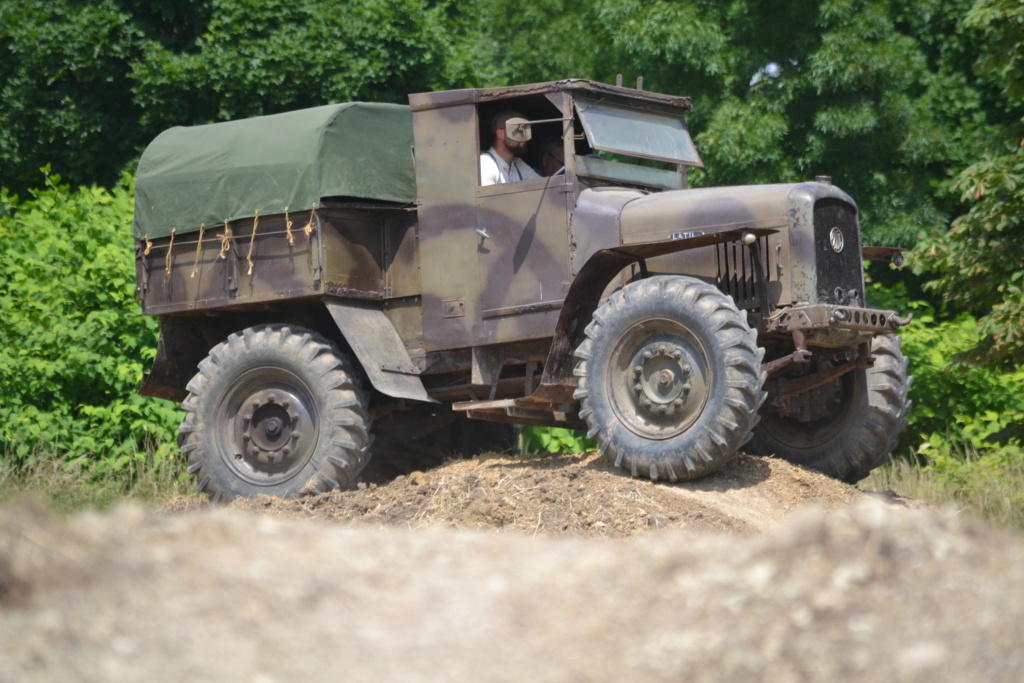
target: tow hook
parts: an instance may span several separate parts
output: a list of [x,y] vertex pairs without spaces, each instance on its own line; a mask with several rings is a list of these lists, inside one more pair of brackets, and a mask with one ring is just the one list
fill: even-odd
[[904,326],[908,325],[911,321],[913,317],[913,313],[909,313],[905,319],[901,320],[898,315],[898,314],[894,312],[890,315],[888,319],[888,323],[893,327],[897,329]]

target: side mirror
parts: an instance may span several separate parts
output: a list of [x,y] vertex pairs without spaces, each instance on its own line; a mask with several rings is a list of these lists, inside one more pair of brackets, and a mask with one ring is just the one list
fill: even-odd
[[531,124],[527,119],[519,118],[510,118],[505,125],[506,138],[518,142],[529,142],[532,138],[532,128]]

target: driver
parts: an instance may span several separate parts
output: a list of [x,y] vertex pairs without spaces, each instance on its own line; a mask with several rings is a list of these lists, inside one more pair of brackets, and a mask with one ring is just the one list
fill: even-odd
[[489,130],[493,133],[493,145],[480,157],[480,168],[481,186],[513,182],[541,177],[524,161],[527,150],[527,142],[507,139],[505,127],[508,120],[514,118],[526,118],[517,112],[510,110],[505,110],[497,114],[493,119]]

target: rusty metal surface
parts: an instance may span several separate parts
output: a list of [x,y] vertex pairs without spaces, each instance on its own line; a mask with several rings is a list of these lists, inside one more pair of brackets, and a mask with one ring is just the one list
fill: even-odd
[[869,246],[863,246],[861,250],[864,259],[874,261],[889,261],[894,265],[898,267],[902,267],[905,261],[904,254],[907,250],[903,248],[893,247]]
[[173,235],[159,240],[141,241],[136,244],[137,295],[147,315],[215,309],[224,307],[313,296],[320,291],[319,272],[321,257],[317,231],[307,234],[301,228],[309,222],[310,212],[289,216],[293,224],[290,240],[285,216],[260,217],[258,221],[246,220],[231,223],[227,232],[224,225],[208,226],[200,233],[191,233],[181,238]]
[[324,302],[375,389],[388,396],[428,402],[432,401],[418,376],[420,370],[412,361],[400,337],[388,318],[378,309],[359,303],[328,297]]
[[168,316],[162,319],[157,351],[151,370],[145,375],[138,394],[180,402],[188,395],[185,387],[194,373],[194,369],[206,354],[208,349],[207,343],[197,326],[187,319]]
[[384,274],[385,217],[377,212],[342,210],[321,210],[320,214],[323,249],[323,270],[324,290],[328,295],[380,299],[385,295]]
[[[420,276],[422,291],[423,347],[428,350],[460,348],[471,345],[475,322],[480,316],[477,275],[476,190],[478,185],[480,144],[476,112],[472,105],[459,105],[413,113],[418,194]],[[444,301],[462,300],[466,314],[458,317],[445,316]]]
[[616,247],[622,243],[620,235],[621,214],[626,205],[644,196],[643,192],[636,189],[612,187],[602,187],[582,190],[579,194],[571,219],[570,247],[571,267],[573,275],[578,274],[583,266],[599,251]]
[[385,238],[383,259],[384,263],[385,281],[384,291],[387,298],[417,296],[421,293],[420,272],[418,254],[418,226],[415,213],[410,212],[391,216],[385,225]]
[[815,373],[790,379],[785,377],[767,380],[766,387],[772,397],[772,404],[777,405],[784,405],[789,398],[805,393],[824,386],[852,371],[869,367],[874,363],[871,356],[853,360],[825,370],[821,370]]
[[[566,197],[564,177],[557,177],[479,188],[477,199],[477,225],[488,237],[477,233],[478,274],[480,290],[481,317],[486,319],[559,308],[568,288],[570,279]],[[512,341],[520,336],[516,331],[484,323],[485,337],[477,336],[479,343]]]
[[831,305],[803,305],[788,309],[776,318],[765,322],[765,332],[804,330],[816,330],[824,328],[832,328],[868,332],[874,335],[896,333],[903,324],[896,311]]
[[200,361],[206,356],[209,349],[236,329],[232,321],[228,319],[168,315],[161,318],[160,333],[156,354],[150,373],[145,373],[139,394],[179,402],[187,396],[186,386],[193,376]]
[[779,229],[787,224],[787,196],[792,185],[768,185],[748,187],[695,189],[654,194],[637,199],[624,207],[621,216],[623,244],[647,243],[672,239],[679,235],[749,229]]

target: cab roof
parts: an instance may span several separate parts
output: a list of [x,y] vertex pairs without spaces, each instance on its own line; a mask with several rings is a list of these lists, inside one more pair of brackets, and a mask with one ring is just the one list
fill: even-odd
[[551,92],[564,91],[617,96],[637,101],[654,103],[688,110],[692,107],[690,97],[677,96],[606,84],[586,79],[566,79],[564,80],[495,88],[467,89],[411,94],[409,100],[412,111],[417,111],[463,104],[486,102],[523,96],[539,95]]

